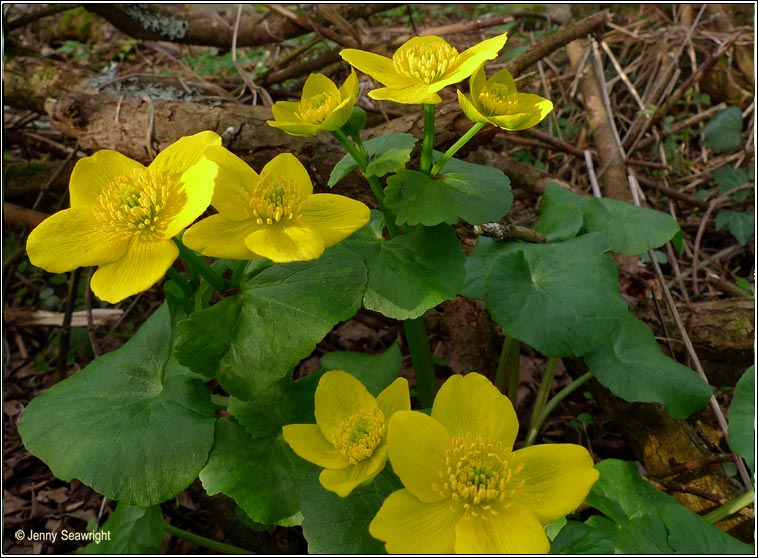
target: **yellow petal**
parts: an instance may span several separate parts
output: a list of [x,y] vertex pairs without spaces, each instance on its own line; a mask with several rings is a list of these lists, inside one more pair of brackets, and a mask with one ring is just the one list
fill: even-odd
[[261,179],[265,181],[272,181],[285,180],[290,181],[295,188],[296,192],[301,195],[307,195],[312,193],[313,189],[312,183],[307,171],[300,161],[292,153],[281,153],[275,157],[265,165],[261,172]]
[[137,238],[133,238],[124,256],[119,260],[100,266],[92,276],[91,287],[95,295],[102,300],[112,303],[116,303],[127,297],[149,289],[163,277],[178,255],[178,249],[172,240],[153,242],[141,241]]
[[245,246],[254,253],[278,263],[282,263],[298,261],[307,261],[319,258],[325,249],[324,241],[319,232],[309,226],[292,225],[281,222],[270,225],[262,226],[250,234],[245,239]]
[[550,547],[549,541],[541,524],[526,508],[516,503],[512,503],[505,509],[499,509],[497,515],[487,515],[485,519],[473,516],[463,518],[455,525],[455,542],[454,547],[455,553],[462,554],[548,554]]
[[92,205],[95,198],[112,182],[123,175],[131,175],[135,169],[144,169],[143,165],[115,151],[109,150],[101,150],[91,156],[80,159],[76,164],[72,172],[69,186],[71,206],[75,208]]
[[387,422],[395,412],[403,410],[410,410],[410,399],[408,383],[405,378],[397,378],[377,396],[377,403],[380,409],[383,413]]
[[431,416],[444,425],[451,437],[464,437],[468,432],[487,438],[493,443],[502,442],[504,447],[512,447],[518,431],[518,421],[512,405],[508,398],[499,392],[487,378],[477,373],[470,373],[464,376],[456,375],[449,377],[438,392],[433,405]]
[[231,221],[218,213],[200,221],[188,229],[182,238],[183,243],[190,248],[206,256],[239,260],[246,260],[259,259],[258,255],[250,251],[245,244],[245,239],[251,232],[259,227],[254,221]]
[[513,497],[530,509],[542,524],[546,524],[577,509],[584,500],[592,486],[599,479],[599,474],[588,451],[584,447],[574,444],[546,444],[524,448],[514,452],[511,468],[523,465],[523,469],[511,480],[513,486],[524,484]]
[[441,97],[437,94],[433,92],[429,93],[429,87],[425,84],[415,84],[406,88],[398,89],[382,88],[370,91],[368,94],[371,99],[380,100],[392,101],[405,104],[437,104],[441,102]]
[[443,498],[440,488],[440,483],[448,478],[446,459],[446,453],[451,447],[450,437],[444,427],[436,420],[418,411],[401,411],[394,412],[389,422],[387,441],[390,459],[393,469],[408,490],[418,499],[427,503],[439,502]]
[[317,425],[313,424],[292,424],[283,426],[282,431],[283,438],[296,454],[302,458],[321,467],[336,469],[349,467],[351,465],[341,457],[337,449],[325,438]]
[[340,52],[340,56],[352,66],[364,73],[369,75],[379,82],[389,87],[396,88],[402,88],[407,87],[417,82],[417,81],[397,72],[391,59],[374,53],[355,49],[344,49]]
[[458,89],[457,95],[458,94],[459,105],[467,118],[474,122],[489,122],[490,119],[481,114],[472,102]]
[[159,153],[150,165],[150,169],[156,172],[172,175],[182,175],[203,157],[205,151],[208,147],[221,144],[221,137],[213,131],[204,131],[190,136],[186,136],[179,139]]
[[[472,74],[480,66],[487,60],[491,60],[497,57],[499,53],[507,42],[507,32],[503,34],[490,38],[479,43],[466,50],[460,54],[460,67],[457,72],[465,73],[464,79]],[[463,68],[467,68],[464,72]]]
[[71,208],[57,213],[47,218],[30,233],[27,242],[27,252],[33,265],[54,273],[60,273],[80,267],[104,264],[118,259],[125,254],[129,240],[125,237],[113,239],[110,234],[103,232],[102,227],[87,208]]
[[552,102],[536,94],[522,93],[516,94],[516,106],[511,114],[503,115],[498,115],[488,118],[492,123],[506,130],[517,131],[526,129],[535,126],[540,122],[549,114],[553,107]]
[[488,85],[498,83],[506,86],[506,90],[504,95],[513,94],[517,93],[515,81],[511,73],[506,69],[502,69],[489,78],[486,83]]
[[198,218],[209,206],[213,197],[214,183],[218,170],[218,165],[203,157],[181,176],[182,188],[186,196],[186,201],[182,209],[171,218],[164,231],[164,238],[173,238]]
[[338,89],[334,82],[326,76],[320,73],[311,73],[304,83],[301,98],[306,99],[317,96],[322,93],[337,93]]
[[339,92],[342,99],[346,99],[351,98],[355,99],[358,96],[360,89],[359,81],[357,75],[354,70],[351,69],[351,73],[346,79],[342,86],[339,88]]
[[423,503],[404,488],[389,495],[370,524],[369,531],[373,537],[386,543],[386,551],[391,554],[451,554],[454,548],[455,526],[461,514],[451,508],[449,501],[445,500],[435,503]]
[[309,226],[318,231],[324,241],[326,247],[336,244],[366,224],[370,217],[370,210],[365,204],[345,196],[324,193],[309,196],[305,206],[301,211],[299,222]]
[[480,93],[487,83],[486,74],[484,69],[484,65],[481,65],[476,72],[474,72],[470,78],[469,83],[469,88],[472,98],[476,98]]
[[353,415],[362,410],[369,411],[379,408],[376,401],[361,382],[347,372],[337,370],[326,372],[319,381],[315,394],[315,413],[316,421],[325,438],[331,441],[338,432],[342,423],[348,421]]
[[318,124],[308,123],[300,121],[292,122],[294,121],[280,121],[267,121],[267,124],[273,127],[281,130],[293,136],[300,137],[307,137],[316,135],[320,132],[322,127]]
[[216,178],[212,204],[225,218],[235,221],[242,221],[254,217],[249,207],[245,202],[248,198],[251,187],[260,180],[259,175],[244,161],[222,146],[214,146],[207,149],[206,157],[217,164],[219,168]]
[[341,497],[346,497],[357,487],[367,483],[374,479],[378,473],[382,471],[386,463],[387,457],[387,450],[386,446],[379,446],[370,457],[354,465],[339,469],[324,469],[319,476],[319,480],[323,487],[330,491],[335,493]]

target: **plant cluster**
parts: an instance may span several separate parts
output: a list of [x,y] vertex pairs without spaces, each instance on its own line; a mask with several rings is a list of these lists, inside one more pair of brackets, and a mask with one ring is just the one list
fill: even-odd
[[[393,134],[362,142],[365,113],[355,106],[360,90],[354,69],[340,87],[321,73],[308,77],[300,100],[277,102],[270,125],[296,137],[330,132],[348,152],[331,172],[330,187],[356,169],[369,183],[379,210],[339,194],[315,193],[307,170],[293,154],[280,153],[258,172],[221,145],[221,137],[210,130],[177,140],[146,167],[114,151],[100,151],[76,164],[70,183],[71,207],[48,218],[30,234],[27,247],[31,263],[55,274],[97,265],[90,287],[99,298],[114,304],[151,287],[166,275],[165,302],[123,347],[101,357],[30,402],[18,426],[25,446],[63,480],[78,479],[120,504],[104,528],[149,535],[89,546],[95,552],[155,552],[161,543],[160,503],[177,495],[198,477],[208,494],[227,493],[257,524],[301,525],[311,552],[469,553],[746,552],[749,548],[646,484],[631,464],[609,459],[595,465],[587,449],[575,444],[532,444],[555,402],[547,397],[559,357],[582,357],[591,371],[555,397],[564,397],[592,376],[624,400],[661,402],[673,417],[684,418],[707,405],[713,389],[693,371],[663,355],[648,327],[630,313],[621,296],[612,253],[640,255],[680,236],[678,224],[666,214],[611,200],[586,198],[554,184],[546,188],[536,229],[546,242],[501,241],[482,236],[467,257],[452,225],[483,225],[501,220],[511,208],[510,180],[502,171],[455,158],[456,153],[487,124],[515,132],[537,125],[553,109],[550,100],[517,90],[513,76],[504,68],[487,77],[486,63],[496,58],[508,39],[503,33],[461,52],[440,37],[412,37],[389,58],[354,49],[342,50],[343,59],[384,86],[367,93],[373,100],[424,105],[424,129],[418,166],[410,162],[418,140],[410,134]],[[501,365],[494,382],[475,371],[449,378],[439,388],[423,316],[428,309],[460,295],[482,300],[506,336],[505,364],[523,342],[550,359],[525,440],[517,449],[518,421],[512,403],[516,391]],[[326,354],[319,371],[293,382],[292,371],[338,323],[351,318],[362,307],[402,321],[414,371],[418,409],[413,411],[408,381],[400,376],[400,350],[396,344],[381,355]],[[444,153],[434,150],[435,111],[441,89],[469,78],[469,96],[458,91],[459,106],[474,125]],[[733,450],[750,457],[745,434],[753,424],[744,418],[734,420]],[[751,372],[735,396],[735,417],[749,402]],[[584,521],[566,519],[584,502],[601,512]],[[186,263],[187,274],[172,267],[178,256]],[[224,392],[208,393],[211,379]],[[211,206],[215,214],[195,222]]]

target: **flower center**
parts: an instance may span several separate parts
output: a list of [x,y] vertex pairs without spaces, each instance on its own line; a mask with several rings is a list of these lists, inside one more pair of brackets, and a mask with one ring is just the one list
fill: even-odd
[[494,445],[488,440],[468,434],[464,437],[457,437],[452,439],[452,448],[446,452],[447,478],[443,478],[443,484],[437,488],[441,495],[452,500],[454,505],[463,507],[466,513],[479,517],[498,513],[491,504],[513,498],[523,483],[512,483],[513,477],[521,470],[521,466],[513,468],[511,464],[513,454],[510,448],[503,448],[501,441]]
[[516,95],[507,88],[504,84],[499,83],[495,83],[483,88],[479,95],[478,99],[481,106],[485,111],[487,116],[507,115],[513,113],[517,106]]
[[180,180],[164,173],[158,173],[147,169],[134,169],[131,174],[122,175],[109,184],[97,197],[93,203],[93,212],[96,218],[112,236],[129,236],[138,235],[150,240],[162,240],[167,226],[186,204],[187,196]]
[[301,120],[313,124],[321,124],[336,110],[340,103],[340,95],[335,91],[331,92],[323,92],[309,98],[301,100],[298,106],[298,109],[295,114]]
[[277,223],[283,219],[289,220],[298,214],[305,201],[305,196],[300,195],[291,181],[278,177],[266,176],[264,173],[250,191],[246,192],[246,198],[237,200],[249,208],[258,225]]
[[444,42],[440,42],[431,44],[427,43],[407,46],[397,50],[393,57],[393,64],[396,71],[401,74],[417,79],[426,84],[431,84],[440,79],[450,67],[454,66],[457,61],[459,52],[455,48]]
[[354,414],[346,421],[342,422],[337,432],[333,438],[333,444],[344,459],[353,465],[370,457],[383,438],[386,431],[384,413],[379,409],[374,409],[370,411],[362,410]]

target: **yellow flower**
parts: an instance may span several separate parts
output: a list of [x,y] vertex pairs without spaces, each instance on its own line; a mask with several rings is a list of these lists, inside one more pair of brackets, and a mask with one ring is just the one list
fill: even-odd
[[115,151],[102,150],[77,162],[70,179],[70,208],[50,216],[31,232],[27,242],[27,250],[31,263],[55,274],[86,266],[99,266],[91,281],[91,289],[102,300],[113,303],[150,288],[162,277],[178,256],[178,248],[171,239],[203,213],[211,201],[217,166],[202,156],[208,146],[221,144],[221,138],[215,132],[207,131],[180,139],[161,152],[147,168]]
[[471,102],[459,89],[458,94],[460,107],[469,119],[475,122],[488,122],[507,130],[516,131],[533,127],[545,118],[553,108],[553,102],[535,94],[517,92],[514,79],[507,69],[500,70],[487,80],[483,66],[470,77]]
[[440,104],[441,99],[437,92],[449,85],[457,83],[471,75],[483,62],[496,58],[507,40],[507,34],[503,34],[484,41],[460,53],[442,38],[434,36],[414,37],[399,47],[391,59],[369,52],[353,49],[342,50],[340,54],[348,63],[387,86],[368,93],[370,97],[377,100],[386,100],[409,104]]
[[386,423],[395,412],[410,409],[410,398],[407,380],[399,378],[374,398],[355,377],[344,371],[328,371],[321,377],[315,395],[315,412],[316,424],[293,424],[283,426],[283,438],[299,456],[323,468],[319,478],[323,487],[343,497],[348,496],[354,488],[369,482],[384,468],[387,458],[386,433]]
[[451,376],[436,395],[430,416],[414,411],[401,411],[394,414],[388,427],[388,450],[393,469],[405,486],[388,497],[369,526],[371,535],[384,542],[389,553],[438,553],[500,554],[547,553],[550,545],[542,526],[576,509],[582,502],[599,475],[587,450],[581,446],[570,444],[553,444],[529,447],[512,451],[519,424],[510,401],[483,376],[472,373],[465,376]]
[[335,194],[314,194],[311,180],[305,168],[294,155],[287,153],[280,154],[266,164],[259,175],[242,160],[222,146],[208,148],[206,156],[219,165],[212,205],[220,212],[193,225],[183,236],[183,242],[189,247],[207,256],[241,260],[248,260],[264,257],[276,262],[305,261],[319,258],[326,248],[339,242],[367,223],[370,216],[369,208],[359,201]]
[[353,70],[339,90],[329,78],[321,74],[311,74],[305,82],[300,102],[280,101],[271,106],[275,120],[266,121],[270,126],[278,128],[291,135],[300,137],[313,136],[322,131],[333,131],[342,127],[349,118],[359,92],[359,85],[356,73]]

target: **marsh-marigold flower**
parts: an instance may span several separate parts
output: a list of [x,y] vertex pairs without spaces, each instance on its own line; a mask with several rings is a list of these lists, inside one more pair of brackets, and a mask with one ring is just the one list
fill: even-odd
[[369,482],[384,468],[387,458],[387,447],[386,442],[387,422],[395,412],[410,409],[410,399],[407,379],[398,378],[375,398],[367,390],[362,383],[349,373],[342,371],[328,371],[321,377],[315,395],[315,412],[316,424],[293,424],[283,426],[283,438],[299,456],[323,468],[319,478],[323,487],[343,497],[348,496],[354,488]]
[[322,74],[311,74],[306,80],[300,101],[279,101],[272,106],[274,120],[266,121],[270,126],[275,127],[291,135],[303,137],[315,135],[322,131],[335,131],[342,127],[349,118],[359,92],[359,85],[356,73],[352,71],[340,89],[330,79]]
[[538,95],[529,93],[519,93],[516,88],[515,80],[507,69],[500,70],[487,80],[483,65],[470,78],[471,101],[459,90],[458,95],[460,107],[469,119],[475,122],[491,123],[506,130],[516,131],[533,127],[545,118],[553,108],[552,102]]
[[599,475],[587,450],[575,444],[548,444],[513,450],[519,424],[512,405],[484,376],[473,374],[452,376],[440,389],[434,401],[431,416],[415,411],[401,411],[394,414],[388,426],[388,452],[393,469],[406,487],[389,495],[369,526],[371,535],[386,543],[387,552],[400,554],[433,553],[500,554],[547,553],[550,545],[542,526],[575,510],[582,502]]
[[343,49],[340,54],[349,64],[372,77],[387,87],[369,91],[369,96],[376,100],[386,100],[409,104],[436,104],[442,101],[437,93],[446,86],[459,82],[470,76],[484,61],[495,59],[507,41],[507,33],[498,36],[485,40],[461,53],[442,38],[435,36],[414,37],[398,48],[391,59],[374,53],[353,49]]
[[172,238],[189,225],[208,207],[212,197],[217,165],[204,158],[206,147],[221,144],[221,138],[215,132],[207,131],[180,139],[161,152],[147,168],[113,150],[102,150],[77,162],[70,178],[70,208],[50,216],[31,232],[27,242],[27,251],[32,264],[56,274],[87,266],[99,266],[91,280],[91,288],[98,298],[113,303],[150,288],[164,275],[178,255],[178,249]]
[[339,242],[367,223],[370,216],[369,208],[362,203],[344,196],[324,193],[314,194],[311,180],[305,168],[294,155],[287,153],[280,154],[266,164],[259,175],[241,159],[220,145],[207,150],[207,157],[219,165],[219,169],[212,204],[218,212],[194,225],[184,234],[183,241],[187,246],[207,256],[243,260],[264,257],[276,262],[306,261],[319,258],[326,248]]

